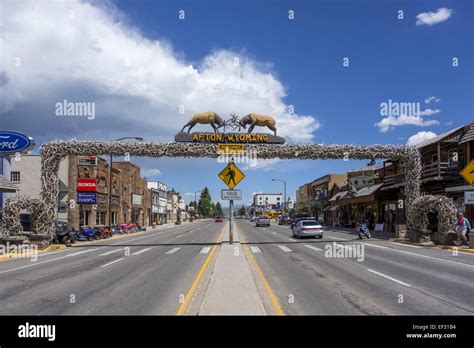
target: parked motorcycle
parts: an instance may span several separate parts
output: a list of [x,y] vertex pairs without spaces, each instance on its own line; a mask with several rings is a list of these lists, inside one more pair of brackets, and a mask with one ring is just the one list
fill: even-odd
[[78,234],[79,240],[86,240],[91,241],[96,239],[96,232],[94,229],[87,226],[81,226],[79,236]]
[[370,230],[367,223],[363,223],[358,229],[358,234],[360,239],[363,239],[363,235],[364,236],[369,239],[371,238],[371,235]]
[[56,232],[54,240],[55,243],[60,244],[60,243],[65,244],[74,244],[77,239],[76,235],[75,237],[75,232],[71,229],[69,227],[66,222],[58,221],[56,221]]

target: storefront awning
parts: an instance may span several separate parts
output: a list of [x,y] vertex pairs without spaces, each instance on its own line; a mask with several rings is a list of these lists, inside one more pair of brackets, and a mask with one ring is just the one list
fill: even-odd
[[337,205],[332,205],[334,206],[330,206],[324,209],[324,211],[335,211],[341,206]]

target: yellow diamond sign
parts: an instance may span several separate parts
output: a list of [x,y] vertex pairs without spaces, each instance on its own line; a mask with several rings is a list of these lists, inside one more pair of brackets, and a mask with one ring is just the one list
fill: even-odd
[[460,173],[466,181],[469,184],[474,186],[474,160],[472,160]]
[[229,163],[218,175],[225,184],[232,190],[239,182],[245,178],[245,176],[243,172],[233,163]]

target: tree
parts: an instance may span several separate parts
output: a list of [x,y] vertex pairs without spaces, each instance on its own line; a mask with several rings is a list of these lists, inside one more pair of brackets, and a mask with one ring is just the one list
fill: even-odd
[[215,214],[220,216],[224,216],[224,215],[221,204],[219,203],[221,202],[217,202],[215,206]]
[[239,209],[238,214],[238,215],[243,216],[247,215],[246,214],[246,210],[244,206],[243,206]]
[[210,190],[206,187],[202,190],[198,205],[198,210],[199,214],[203,217],[208,217],[212,216],[213,211],[212,206],[212,200],[209,191]]

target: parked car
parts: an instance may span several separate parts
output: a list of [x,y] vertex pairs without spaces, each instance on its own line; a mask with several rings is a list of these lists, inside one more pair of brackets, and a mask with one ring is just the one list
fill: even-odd
[[99,238],[101,239],[110,238],[112,235],[112,230],[108,227],[104,225],[98,225],[94,227],[94,229],[96,232],[96,238],[99,239]]
[[250,218],[250,222],[255,222],[258,217],[259,216],[255,216],[255,215],[251,217]]
[[89,240],[89,241],[97,239],[96,238],[96,231],[88,226],[82,226],[80,227],[79,240]]
[[308,216],[310,215],[305,214],[302,216],[299,214],[298,214],[291,219],[290,228],[293,228],[299,221],[304,220],[312,220],[316,221],[317,220],[313,217]]
[[56,228],[56,232],[54,240],[54,243],[61,244],[59,243],[66,244],[73,244],[78,238],[74,230],[70,228],[69,227],[66,222],[61,221],[57,221],[55,222]]
[[112,235],[119,234],[123,234],[124,232],[124,231],[120,225],[112,225],[110,229],[111,229],[111,231]]
[[293,236],[298,238],[307,237],[312,236],[310,237],[323,238],[323,231],[322,227],[320,223],[314,219],[309,220],[301,219],[296,224],[292,229]]
[[217,224],[217,222],[223,222],[223,217],[221,216],[216,216],[215,218],[214,216],[214,220]]
[[256,222],[256,227],[265,226],[270,226],[270,220],[268,216],[263,216],[265,215],[258,217],[255,222]]
[[278,220],[278,224],[281,225],[286,225],[290,223],[290,217],[287,215],[281,215]]

